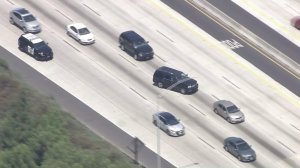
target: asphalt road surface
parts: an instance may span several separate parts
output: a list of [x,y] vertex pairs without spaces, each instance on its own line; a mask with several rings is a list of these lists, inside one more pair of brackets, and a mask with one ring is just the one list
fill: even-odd
[[[43,94],[54,98],[57,103],[61,106],[63,110],[69,113],[78,120],[99,136],[103,138],[120,149],[125,153],[133,158],[136,158],[138,161],[140,163],[148,168],[156,168],[157,158],[157,154],[148,148],[138,141],[136,141],[135,137],[132,137],[96,112],[85,104],[51,81],[46,77],[12,54],[1,46],[0,47],[0,59],[5,60],[8,64],[10,69],[24,80],[29,85]],[[165,160],[166,159],[161,158],[161,164],[163,168],[174,168],[174,166]],[[135,155],[133,154],[135,141],[137,144],[137,154]]]
[[209,2],[220,10],[225,13],[230,17],[248,29],[260,37],[265,41],[270,44],[277,49],[299,64],[300,64],[300,58],[299,54],[300,52],[300,48],[296,45],[262,22],[237,5],[233,2],[229,0],[209,0]]
[[[186,135],[179,137],[171,137],[160,131],[161,156],[177,167],[184,167],[195,168],[202,167],[209,168],[218,167],[227,168],[290,167],[299,167],[300,151],[300,131],[299,97],[294,94],[234,52],[245,50],[246,46],[235,36],[232,40],[233,35],[219,33],[219,27],[207,27],[217,32],[218,40],[196,26],[160,1],[156,0],[145,0],[141,1],[127,0],[97,1],[48,0],[43,1],[27,0],[11,0],[9,1],[0,1],[0,26],[2,33],[0,45],[40,73],[45,76],[41,80],[50,80],[95,111],[86,117],[85,108],[74,114],[78,118],[93,131],[99,134],[99,127],[110,127],[108,134],[121,144],[121,149],[132,156],[132,152],[127,149],[128,144],[132,144],[133,137],[138,137],[152,151],[157,152],[157,129],[152,122],[152,114],[160,110],[171,112],[182,121],[186,129]],[[42,24],[43,31],[37,35],[48,42],[54,52],[54,59],[47,62],[38,62],[18,50],[17,40],[22,32],[19,28],[9,23],[7,16],[10,10],[17,6],[23,6],[32,12]],[[153,86],[153,72],[160,66],[169,66],[187,73],[199,82],[199,91],[192,95],[183,95]],[[120,33],[129,30],[134,30],[147,40],[154,50],[156,56],[152,60],[141,62],[136,61],[119,48],[118,39]],[[247,163],[242,163],[225,151],[223,147],[224,139],[233,136],[241,137],[251,144],[257,153],[258,158],[255,162]],[[212,106],[214,102],[221,99],[230,100],[243,110],[247,121],[239,124],[231,124],[213,112]],[[83,46],[66,35],[65,26],[72,22],[81,22],[87,25],[96,38],[96,43],[89,46]],[[155,158],[141,157],[145,149],[141,149],[138,159],[144,163],[143,159],[148,160],[149,165],[153,167],[157,164]],[[114,132],[110,122],[131,136],[120,135]],[[50,89],[51,95],[61,93]],[[234,43],[232,51],[226,46]],[[102,121],[100,116],[106,118],[109,122]],[[198,17],[199,13],[194,12],[194,17]],[[203,21],[208,23],[208,19],[203,17]],[[185,8],[191,12],[191,8]],[[79,112],[84,110],[85,114]]]
[[[232,50],[257,67],[278,82],[294,93],[298,96],[300,96],[300,80],[285,70],[275,64],[255,49],[247,44],[237,36],[220,26],[213,20],[212,20],[205,15],[194,8],[185,1],[181,0],[161,0],[166,4],[181,14],[195,24],[215,38],[221,42],[241,44]],[[267,42],[272,45],[295,61],[299,63],[300,61],[299,52],[300,54],[300,49],[294,44],[279,34],[257,19],[232,2],[225,0],[227,1],[211,0],[213,1],[208,1],[238,22],[259,36]]]

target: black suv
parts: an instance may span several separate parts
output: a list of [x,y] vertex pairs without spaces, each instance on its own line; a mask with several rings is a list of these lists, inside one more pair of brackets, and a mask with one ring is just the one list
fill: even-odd
[[53,53],[51,48],[40,38],[35,35],[30,33],[25,33],[27,34],[22,34],[18,40],[18,45],[20,50],[26,53],[27,53],[33,57],[37,60],[42,61],[47,61],[53,59]]
[[182,93],[183,94],[188,94],[197,92],[198,88],[198,84],[197,81],[191,78],[189,78],[187,74],[185,74],[182,72],[168,67],[162,66],[156,70],[153,76],[153,80],[154,84],[158,86],[160,88],[164,88]]
[[143,39],[145,38],[143,38],[135,32],[133,31],[127,31],[120,34],[119,39],[120,48],[124,51],[128,53],[129,55],[133,56],[135,60],[147,60],[152,59],[154,54],[153,51],[152,47],[149,45],[148,46],[148,42]]

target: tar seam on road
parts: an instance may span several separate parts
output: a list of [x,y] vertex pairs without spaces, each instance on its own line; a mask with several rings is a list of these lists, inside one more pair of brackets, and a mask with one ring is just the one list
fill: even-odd
[[207,142],[198,136],[197,135],[198,139],[199,139],[203,142],[209,146],[213,149],[215,149],[212,145]]
[[147,100],[145,97],[134,89],[130,87],[129,87],[131,90],[144,99]]
[[296,129],[298,131],[300,131],[300,129],[293,125],[293,124],[289,124]]
[[240,87],[239,87],[231,81],[225,77],[223,76],[222,76],[225,80],[236,87],[236,88],[241,89]]
[[69,17],[57,9],[55,9],[56,11],[69,20],[73,22],[73,20]]
[[210,96],[214,97],[216,100],[220,100],[217,96],[213,95]]
[[136,65],[122,55],[120,53],[119,56],[120,56],[125,60],[131,64],[136,67]]
[[157,32],[167,39],[172,42],[175,42],[173,40],[158,30],[156,30]]
[[87,5],[85,4],[83,4],[83,5],[94,13],[99,16],[102,16],[100,14]]
[[278,139],[277,142],[289,150],[293,153],[296,154],[296,152],[294,151],[286,145],[280,141]]
[[16,5],[14,3],[9,0],[6,1],[13,5]]
[[79,50],[71,44],[65,40],[62,40],[74,49],[79,52],[82,52]]
[[203,115],[206,116],[206,114],[202,112],[194,106],[191,104],[187,104],[194,109],[199,112]]
[[161,61],[166,62],[165,60],[156,54],[154,55],[161,60]]

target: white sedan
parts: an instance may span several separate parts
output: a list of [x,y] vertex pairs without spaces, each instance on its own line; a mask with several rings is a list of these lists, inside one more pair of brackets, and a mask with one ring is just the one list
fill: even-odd
[[71,37],[78,41],[81,44],[91,44],[95,42],[94,36],[84,24],[80,23],[74,23],[67,26],[67,34]]

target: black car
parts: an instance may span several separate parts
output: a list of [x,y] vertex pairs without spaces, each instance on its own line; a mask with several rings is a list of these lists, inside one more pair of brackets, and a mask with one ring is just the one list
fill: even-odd
[[52,50],[48,45],[47,43],[46,43],[40,38],[35,35],[30,33],[25,33],[27,34],[22,34],[18,40],[18,45],[20,50],[28,54],[33,57],[37,60],[42,61],[47,61],[53,59],[53,54]]
[[238,158],[238,160],[245,162],[250,161],[255,161],[256,159],[256,154],[254,150],[253,150],[249,144],[242,139],[237,137],[229,137],[224,140],[224,148],[225,150],[233,155]]
[[188,94],[197,92],[198,88],[198,84],[196,80],[188,77],[188,75],[180,71],[164,66],[162,66],[156,70],[153,76],[153,79],[154,85],[158,86],[160,88],[164,88],[182,93],[183,94]]
[[120,34],[119,39],[120,48],[124,51],[128,53],[130,55],[136,60],[148,60],[153,58],[154,53],[152,48],[148,43],[148,42],[143,39],[145,38],[143,38],[135,32],[133,31],[127,31]]

